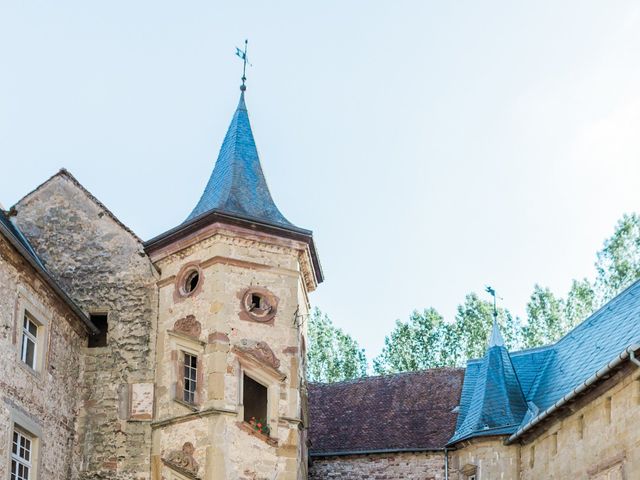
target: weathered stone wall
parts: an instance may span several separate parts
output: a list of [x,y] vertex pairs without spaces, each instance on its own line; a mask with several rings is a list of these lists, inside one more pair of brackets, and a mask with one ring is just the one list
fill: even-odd
[[356,480],[376,479],[385,480],[443,480],[445,476],[445,457],[443,452],[401,452],[397,453],[361,455],[353,455],[326,457],[312,457],[309,475],[309,480],[325,480],[329,479]]
[[83,404],[77,420],[78,436],[75,451],[74,466],[78,469],[80,478],[139,479],[149,478],[149,459],[151,439],[150,419],[130,421],[128,408],[130,384],[153,383],[155,350],[155,325],[157,318],[157,290],[155,284],[157,273],[144,251],[141,242],[109,213],[107,209],[89,194],[67,172],[60,172],[17,204],[17,222],[56,279],[82,309],[88,312],[107,312],[109,321],[108,346],[83,350],[81,366]]
[[[72,449],[75,436],[74,422],[80,401],[80,352],[87,340],[87,332],[82,323],[68,307],[42,280],[35,271],[8,243],[0,234],[0,478],[9,479],[9,453],[11,449],[11,436],[14,422],[19,422],[24,429],[33,428],[32,434],[38,435],[36,464],[38,469],[38,478],[50,480],[67,480],[72,478]],[[42,339],[39,365],[34,372],[20,360],[22,321],[25,309],[43,324],[37,335]]]
[[[223,225],[192,241],[190,246],[178,245],[168,251],[152,253],[152,257],[161,271],[157,361],[157,414],[153,452],[156,478],[174,478],[175,472],[165,461],[188,442],[194,446],[193,459],[198,463],[198,475],[206,479],[294,480],[306,477],[301,439],[303,361],[301,351],[302,325],[308,311],[305,287],[299,265],[299,249],[271,237]],[[244,422],[240,388],[243,370],[268,387],[268,413],[271,438],[253,434]],[[186,405],[179,400],[180,351],[190,351],[198,356],[200,372],[196,406]],[[252,321],[242,307],[244,295],[250,287],[272,295],[277,305],[275,316],[264,322]],[[192,295],[182,295],[180,291],[185,273],[191,268],[199,269],[200,282]]]

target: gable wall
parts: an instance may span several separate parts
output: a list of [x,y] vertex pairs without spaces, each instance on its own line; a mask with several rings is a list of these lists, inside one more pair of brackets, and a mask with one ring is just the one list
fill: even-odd
[[108,346],[83,350],[80,365],[80,374],[83,381],[82,402],[77,421],[78,437],[74,451],[74,462],[81,478],[144,479],[149,477],[150,427],[150,419],[131,420],[129,413],[129,393],[140,384],[152,385],[154,372],[155,326],[157,318],[156,272],[137,238],[129,232],[83,189],[65,174],[59,173],[17,204],[17,222],[51,273],[78,305],[87,312],[108,312],[109,323]]

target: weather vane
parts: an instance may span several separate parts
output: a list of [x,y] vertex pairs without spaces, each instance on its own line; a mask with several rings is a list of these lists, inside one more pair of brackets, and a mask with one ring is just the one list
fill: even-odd
[[236,54],[243,62],[243,74],[241,78],[242,82],[240,89],[244,92],[246,89],[245,81],[246,83],[246,69],[247,65],[252,66],[248,61],[247,52],[248,44],[248,40],[245,40],[244,45],[244,50],[239,49],[241,48],[236,47]]
[[495,290],[490,286],[486,286],[485,291],[490,294],[493,298],[493,311],[494,321],[498,322],[497,321],[498,311],[497,312],[496,300],[497,296]]

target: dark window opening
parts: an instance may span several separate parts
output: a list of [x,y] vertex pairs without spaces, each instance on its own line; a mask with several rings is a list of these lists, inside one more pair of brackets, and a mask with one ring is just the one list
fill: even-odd
[[244,416],[244,421],[251,423],[252,421],[267,424],[267,388],[246,375],[243,375],[243,394]]
[[199,273],[198,271],[194,271],[188,275],[187,279],[186,279],[184,288],[186,293],[188,294],[193,292],[196,288],[198,284],[199,280]]
[[184,364],[183,387],[183,400],[188,403],[194,404],[197,384],[197,356],[186,353],[184,353]]
[[89,316],[91,321],[99,330],[99,333],[89,336],[88,346],[89,348],[102,347],[107,346],[108,321],[107,314],[93,314]]
[[251,309],[258,308],[262,308],[261,305],[261,300],[262,300],[260,296],[256,294],[252,294],[251,299],[251,304],[252,302]]

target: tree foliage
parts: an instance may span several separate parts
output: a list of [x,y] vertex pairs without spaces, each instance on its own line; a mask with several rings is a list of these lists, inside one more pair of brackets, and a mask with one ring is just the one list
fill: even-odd
[[[526,308],[527,318],[522,323],[506,309],[499,310],[499,321],[507,346],[511,350],[535,347],[555,342],[569,330],[587,318],[594,310],[640,278],[640,215],[624,215],[617,225],[612,236],[605,241],[602,249],[597,253],[596,279],[593,284],[587,279],[573,280],[566,297],[559,297],[548,288],[536,284]],[[479,298],[477,294],[471,292],[458,307],[454,321],[448,324],[434,308],[428,308],[421,314],[414,312],[407,322],[397,321],[394,330],[386,337],[383,351],[374,361],[374,370],[378,373],[388,373],[443,366],[462,366],[467,359],[481,357],[485,351],[492,321],[492,304]]]
[[[597,255],[595,282],[591,282],[587,279],[573,280],[566,297],[558,296],[549,288],[536,284],[526,307],[527,318],[522,322],[505,309],[499,309],[499,322],[509,350],[534,347],[555,342],[569,330],[584,320],[596,309],[640,278],[640,215],[632,214],[623,216]],[[382,353],[372,361],[374,372],[381,374],[411,371],[434,367],[463,365],[467,359],[484,356],[492,322],[493,304],[470,292],[459,307],[453,321],[447,321],[433,308],[413,312],[407,321],[397,320],[393,331],[386,337]],[[332,381],[366,375],[366,364],[364,353],[353,339],[332,325],[329,319],[316,310],[310,326],[311,349],[309,370],[311,378],[321,381]]]
[[619,293],[640,277],[640,217],[636,214],[625,214],[617,224],[613,235],[605,241],[602,250],[598,251],[596,264],[597,276],[595,284],[599,302],[604,303]]
[[333,325],[329,317],[317,308],[315,308],[309,318],[308,329],[308,336],[309,342],[307,358],[307,375],[309,380],[313,382],[334,382],[366,376],[367,366],[367,360],[364,351],[352,337]]

